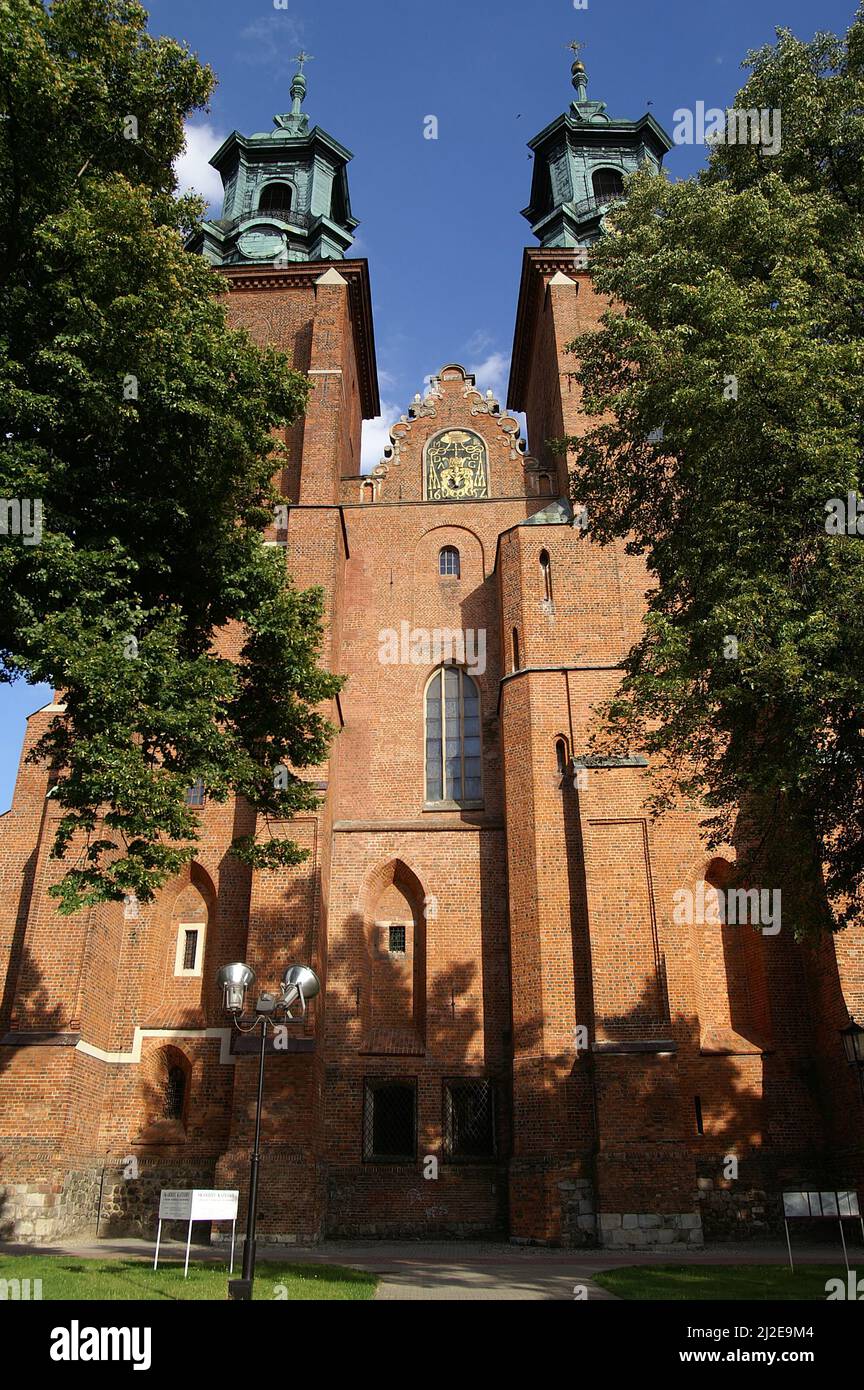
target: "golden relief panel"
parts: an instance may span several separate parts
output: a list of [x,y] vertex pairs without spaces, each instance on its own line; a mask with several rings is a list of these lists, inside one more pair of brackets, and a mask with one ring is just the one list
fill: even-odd
[[468,431],[450,430],[434,439],[427,450],[426,463],[426,496],[428,500],[462,500],[488,497],[487,452],[485,443],[480,436]]

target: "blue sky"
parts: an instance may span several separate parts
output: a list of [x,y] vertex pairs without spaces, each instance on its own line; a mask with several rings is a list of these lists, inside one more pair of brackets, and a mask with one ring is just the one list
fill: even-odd
[[[522,252],[533,241],[519,210],[529,201],[531,166],[526,142],[564,110],[571,99],[569,41],[584,40],[590,97],[606,101],[611,115],[635,119],[648,108],[670,134],[678,107],[731,105],[744,76],[739,65],[747,50],[771,41],[779,24],[808,39],[818,28],[844,32],[855,12],[855,0],[722,0],[714,5],[694,0],[590,0],[582,10],[571,0],[497,0],[438,0],[434,5],[352,0],[243,0],[150,0],[151,30],[181,38],[215,69],[219,82],[209,111],[193,122],[180,176],[220,207],[219,181],[206,161],[233,128],[245,133],[269,129],[275,112],[289,110],[293,56],[302,47],[315,57],[307,68],[309,117],[355,153],[349,172],[353,213],[360,221],[355,252],[370,261],[383,418],[365,430],[364,455],[376,463],[387,429],[428,376],[448,361],[458,360],[504,398]],[[25,716],[45,702],[51,692],[21,685],[0,688],[0,812],[11,800]],[[704,162],[704,147],[675,147],[665,162],[671,177],[688,177]],[[438,140],[423,139],[424,121],[431,114],[438,119]]]

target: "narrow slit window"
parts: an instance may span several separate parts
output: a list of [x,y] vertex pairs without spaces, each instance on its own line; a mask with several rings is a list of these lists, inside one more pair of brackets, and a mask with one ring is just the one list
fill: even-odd
[[512,632],[512,664],[514,672],[521,669],[521,659],[519,635],[517,627],[513,627]]
[[185,934],[183,961],[183,968],[186,970],[194,970],[197,963],[198,941],[198,931],[195,929],[185,929],[184,936]]
[[539,560],[541,575],[543,600],[547,603],[552,603],[552,596],[551,561],[548,551],[544,549],[540,553]]
[[193,921],[179,924],[177,932],[174,971],[175,976],[192,976],[201,977],[202,971],[206,923]]
[[568,758],[567,742],[562,738],[559,738],[556,742],[556,761],[559,774],[563,776],[567,772]]

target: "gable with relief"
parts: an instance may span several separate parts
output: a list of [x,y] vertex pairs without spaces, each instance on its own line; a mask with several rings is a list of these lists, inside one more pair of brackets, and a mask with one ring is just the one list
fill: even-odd
[[488,496],[488,452],[484,440],[472,431],[454,429],[446,431],[434,437],[427,446],[425,468],[425,494],[428,500],[462,500],[470,498],[484,498]]

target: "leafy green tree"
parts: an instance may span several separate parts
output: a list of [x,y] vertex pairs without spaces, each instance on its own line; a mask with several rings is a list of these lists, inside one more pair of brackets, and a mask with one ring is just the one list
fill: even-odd
[[[203,206],[196,198],[177,198],[172,163],[184,144],[184,117],[206,105],[214,77],[183,45],[147,34],[145,10],[131,0],[8,0],[0,15],[0,496],[42,504],[41,544],[10,534],[0,536],[0,679],[51,683],[67,706],[35,751],[53,764],[61,818],[54,852],[68,864],[54,891],[63,912],[133,893],[144,902],[194,854],[196,816],[186,805],[186,788],[201,777],[210,798],[246,797],[265,826],[317,802],[301,771],[323,760],[332,730],[320,710],[340,684],[316,664],[322,630],[323,595],[291,587],[278,551],[262,546],[262,529],[273,517],[274,431],[304,411],[308,382],[280,355],[227,328],[219,278],[183,245]],[[253,864],[295,863],[304,856],[290,840],[264,834],[237,841],[235,851]]]
[[850,493],[861,495],[864,359],[864,6],[843,38],[823,33],[807,44],[781,28],[774,43],[746,57],[750,75],[735,108],[780,111],[783,138],[776,154],[756,144],[717,144],[698,178],[675,183],[644,171],[635,176],[590,264],[594,285],[612,301],[599,330],[572,343],[590,427],[584,438],[571,438],[574,498],[586,506],[595,539],[627,538],[629,551],[643,555],[653,578],[642,637],[628,656],[621,690],[605,709],[597,747],[645,746],[652,756],[655,811],[692,796],[708,807],[705,822],[713,844],[735,840],[745,873],[783,873],[798,889],[784,895],[784,916],[800,931],[846,924],[860,916],[864,851],[864,513],[839,532],[833,518]]

